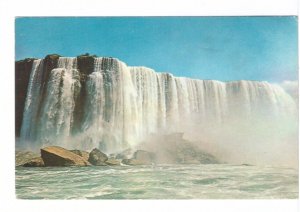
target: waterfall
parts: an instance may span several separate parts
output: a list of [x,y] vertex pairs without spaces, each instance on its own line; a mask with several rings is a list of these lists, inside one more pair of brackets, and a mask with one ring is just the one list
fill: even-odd
[[[21,140],[42,145],[51,144],[58,144],[68,146],[76,145],[85,149],[99,147],[107,152],[113,152],[134,146],[143,141],[148,135],[158,133],[184,132],[191,125],[200,130],[205,126],[224,126],[233,120],[241,120],[255,123],[257,116],[262,120],[280,121],[283,117],[295,115],[296,107],[294,100],[279,86],[265,82],[245,81],[222,82],[213,80],[201,80],[182,77],[176,77],[168,73],[158,73],[147,67],[130,67],[117,59],[109,58],[94,58],[93,72],[86,76],[84,86],[81,81],[82,74],[78,68],[76,58],[59,57],[57,67],[51,71],[44,96],[42,102],[40,89],[41,85],[41,77],[43,70],[43,60],[35,60],[32,67],[25,105],[21,133]],[[83,117],[75,134],[72,130],[74,119],[76,100],[81,91],[84,91],[85,97],[83,104]]]
[[[58,139],[63,139],[69,136],[72,125],[73,117],[73,112],[75,104],[74,99],[79,91],[80,87],[79,77],[79,73],[77,70],[76,58],[65,58],[61,57],[58,62],[58,67],[51,71],[49,80],[47,83],[46,93],[44,97],[44,102],[40,101],[42,93],[40,89],[42,81],[43,60],[35,60],[32,68],[26,100],[26,105],[24,109],[24,116],[22,124],[21,135],[22,140],[29,140],[32,142],[48,143]],[[38,117],[38,112],[39,108],[41,112]]]
[[40,97],[40,90],[42,73],[43,65],[43,61],[40,59],[33,61],[33,64],[28,88],[23,117],[23,123],[21,129],[21,139],[29,142],[34,140],[35,131],[37,126],[36,123],[37,113],[38,109],[38,105]]

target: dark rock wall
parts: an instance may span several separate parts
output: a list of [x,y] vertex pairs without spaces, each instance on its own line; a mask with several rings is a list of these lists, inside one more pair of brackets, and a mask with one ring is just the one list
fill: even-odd
[[[29,84],[30,76],[31,71],[34,59],[24,59],[26,60],[17,61],[15,67],[15,116],[16,114],[15,123],[16,127],[15,132],[16,137],[19,137],[22,123],[25,101],[26,101],[27,89]],[[86,96],[86,80],[89,74],[91,74],[94,70],[94,65],[95,55],[92,56],[88,55],[82,55],[77,57],[77,66],[80,73],[80,80],[81,88],[79,92],[79,95],[75,97],[75,103],[73,124],[71,128],[73,135],[76,132],[80,131],[82,121],[84,114],[84,104]],[[38,111],[37,112],[36,121],[38,121],[38,117],[40,117],[44,103],[47,90],[47,86],[49,79],[51,71],[58,66],[58,60],[61,56],[56,54],[52,54],[46,56],[43,61],[42,68],[42,81],[40,89],[41,95]],[[111,68],[116,65],[116,61],[112,58],[103,58],[104,62],[102,64],[102,69],[107,69]]]
[[25,103],[30,76],[31,71],[34,59],[26,59],[21,61],[17,61],[15,64],[15,136],[18,137],[20,136],[20,132],[22,123],[24,107]]
[[80,123],[82,123],[82,121],[84,114],[84,104],[86,96],[86,88],[85,90],[87,76],[93,72],[94,68],[94,57],[92,56],[78,56],[77,59],[77,66],[79,70],[80,74],[80,79],[81,87],[80,92],[78,96],[75,100],[75,104],[73,120],[72,133],[74,134],[79,131],[80,127]]
[[[27,90],[29,85],[30,76],[34,59],[30,58],[25,60],[17,61],[15,64],[15,136],[18,137],[20,136],[21,126],[22,124],[24,108],[27,94]],[[39,105],[42,105],[46,91],[47,87],[47,83],[50,75],[51,70],[57,67],[58,58],[61,56],[54,54],[52,55],[46,55],[43,66],[43,70],[41,90],[42,93],[40,103]],[[39,109],[37,117],[39,116],[41,107]]]

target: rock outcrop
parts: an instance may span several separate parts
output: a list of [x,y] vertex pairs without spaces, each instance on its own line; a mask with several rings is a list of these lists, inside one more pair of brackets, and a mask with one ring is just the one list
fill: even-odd
[[76,99],[75,97],[74,117],[72,129],[72,133],[76,133],[80,129],[82,121],[84,117],[84,107],[87,95],[86,90],[86,82],[87,76],[93,72],[94,68],[94,58],[93,56],[89,56],[89,54],[84,54],[86,55],[81,55],[77,57],[77,64],[80,75],[80,79],[81,89]]
[[131,165],[150,165],[154,163],[155,163],[155,161],[156,157],[154,153],[143,150],[138,150],[134,153],[133,158],[129,159],[124,159],[122,160],[122,164]]
[[118,160],[113,158],[109,158],[106,162],[105,160],[105,164],[110,165],[108,166],[113,166],[120,165],[121,164],[121,160]]
[[131,158],[133,159],[123,159],[121,163],[127,165],[135,166],[136,165],[150,165],[153,163],[149,163],[138,160]]
[[105,163],[108,159],[107,155],[100,151],[99,149],[95,148],[90,152],[88,160],[92,165],[100,166],[104,166],[108,164]]
[[169,155],[174,155],[173,160],[175,160],[177,164],[178,163],[183,164],[213,164],[220,163],[217,159],[217,158],[210,154],[202,150],[196,145],[186,140],[181,141],[183,142],[177,143],[176,143],[175,147],[175,151],[169,150]]
[[143,143],[139,147],[147,150],[148,151],[155,152],[156,156],[156,162],[164,164],[164,163],[169,164],[213,164],[220,163],[217,158],[201,149],[197,144],[197,142],[194,143],[183,138],[183,133],[173,133],[173,134],[162,136],[164,137],[153,137],[150,142]]
[[15,164],[16,166],[20,166],[28,162],[32,159],[40,156],[39,154],[29,151],[16,151],[15,154]]
[[118,159],[130,159],[132,156],[132,149],[125,149],[125,150],[117,154],[116,154],[115,158]]
[[72,152],[82,157],[87,161],[88,161],[89,156],[89,152],[81,150],[69,150]]
[[29,58],[19,61],[15,62],[15,136],[18,137],[20,136],[20,132],[22,123],[24,108],[26,98],[27,94],[27,91],[29,83],[30,75],[34,59],[33,58]]
[[33,158],[27,162],[22,165],[24,167],[44,167],[45,165],[43,159],[40,157],[35,157],[37,158]]
[[45,166],[87,166],[91,164],[82,157],[72,152],[61,147],[55,146],[50,146],[42,149],[41,150],[41,156],[44,162]]

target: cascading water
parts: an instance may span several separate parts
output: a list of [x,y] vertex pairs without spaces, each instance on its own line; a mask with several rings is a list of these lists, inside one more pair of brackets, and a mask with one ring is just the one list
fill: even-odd
[[[81,74],[77,66],[77,58],[59,57],[57,68],[51,70],[45,94],[40,93],[42,70],[43,72],[43,60],[35,60],[32,67],[25,105],[21,133],[21,141],[37,144],[41,146],[49,144],[56,144],[69,147],[75,146],[84,149],[98,147],[107,152],[113,152],[137,145],[152,133],[159,133],[184,132],[192,125],[197,127],[190,130],[201,130],[205,126],[226,126],[234,120],[255,121],[258,116],[261,120],[269,119],[275,122],[287,116],[293,116],[296,110],[294,101],[281,87],[264,82],[245,81],[225,82],[210,80],[200,80],[176,77],[168,73],[157,73],[149,68],[141,67],[129,67],[124,63],[112,58],[95,58],[93,71],[86,76],[85,87],[80,80]],[[83,107],[83,117],[75,134],[72,130],[73,126],[76,101],[81,90],[85,92],[85,101],[80,103]]]
[[31,73],[30,78],[27,94],[24,111],[23,118],[23,123],[21,129],[21,138],[26,141],[29,142],[34,139],[35,132],[36,130],[36,118],[38,109],[38,105],[40,97],[40,92],[41,80],[43,65],[43,61],[39,59],[34,61],[33,64]]
[[58,68],[53,69],[51,72],[47,87],[47,92],[45,96],[45,100],[42,106],[42,110],[41,117],[39,121],[38,132],[38,139],[45,142],[51,142],[52,139],[64,139],[70,135],[72,125],[73,121],[73,113],[75,105],[75,98],[79,91],[80,87],[79,77],[79,73],[77,69],[77,65],[76,58],[67,58],[61,57],[58,62]]

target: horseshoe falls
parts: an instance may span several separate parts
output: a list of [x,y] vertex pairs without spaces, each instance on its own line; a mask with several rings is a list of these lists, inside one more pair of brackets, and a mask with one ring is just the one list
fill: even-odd
[[19,145],[39,148],[48,144],[89,150],[95,147],[100,148],[107,153],[111,153],[134,147],[145,141],[152,135],[159,135],[182,132],[184,137],[196,141],[205,149],[230,161],[236,159],[229,149],[234,148],[238,151],[242,151],[241,144],[251,152],[251,147],[261,145],[262,148],[280,149],[281,144],[297,134],[297,130],[293,131],[297,124],[297,106],[295,100],[278,85],[264,82],[240,80],[242,81],[223,82],[212,80],[191,79],[183,77],[176,77],[169,73],[160,73],[145,67],[131,67],[115,58],[95,57],[87,62],[74,57],[58,57],[56,62],[45,59],[36,59],[32,61],[21,123]]

